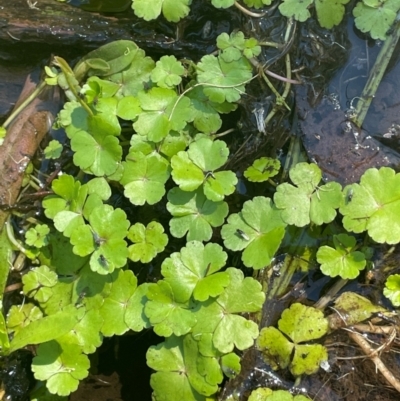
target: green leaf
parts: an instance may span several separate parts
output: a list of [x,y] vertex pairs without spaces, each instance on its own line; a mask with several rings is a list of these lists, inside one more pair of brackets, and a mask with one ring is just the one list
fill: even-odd
[[63,150],[63,145],[57,140],[51,140],[47,146],[44,150],[44,155],[46,159],[57,159],[60,157]]
[[252,78],[252,69],[251,65],[246,59],[242,57],[238,60],[230,62],[226,62],[221,58],[210,55],[202,56],[201,61],[197,64],[198,74],[198,82],[204,84],[204,94],[209,97],[212,102],[221,103],[226,102],[235,102],[239,100],[241,96],[245,91],[245,84]]
[[[328,322],[320,310],[297,303],[295,303],[288,309],[284,310],[278,324],[279,330],[273,327],[266,327],[261,330],[260,335],[257,341],[257,347],[262,352],[265,359],[275,369],[283,369],[289,366],[290,370],[294,376],[298,376],[304,374],[312,374],[316,372],[323,361],[327,361],[328,357],[326,348],[319,344],[300,344],[301,342],[314,340],[319,338],[326,334],[328,330]],[[289,336],[292,341],[288,341]],[[292,359],[293,349],[294,354]]]
[[364,253],[359,251],[355,251],[356,242],[355,238],[346,234],[340,234],[333,237],[335,248],[327,246],[323,246],[318,249],[317,256],[317,260],[321,265],[321,271],[326,275],[333,277],[339,276],[343,279],[354,279],[359,275],[360,271],[364,269],[366,265],[366,259]]
[[71,148],[75,153],[73,159],[75,164],[83,170],[94,175],[100,176],[113,174],[117,169],[122,157],[122,149],[117,138],[113,135],[109,135],[103,131],[94,133],[91,136],[88,132],[80,131],[71,140]]
[[320,338],[328,332],[328,322],[321,311],[315,308],[306,306],[299,303],[295,303],[288,309],[284,310],[278,324],[279,329],[285,334],[292,339],[294,343],[298,344],[302,342],[314,340]]
[[160,336],[168,337],[173,334],[180,336],[187,334],[196,323],[196,318],[190,309],[189,311],[187,304],[183,304],[178,302],[171,286],[166,281],[162,280],[157,282],[157,284],[149,284],[147,296],[149,300],[145,306],[145,314],[149,319],[154,328],[155,333]]
[[159,253],[163,251],[168,242],[168,237],[164,232],[163,226],[157,222],[151,221],[146,228],[143,224],[137,223],[129,228],[128,237],[134,244],[128,247],[129,257],[132,260],[136,262],[140,260],[143,263],[148,263]]
[[257,57],[261,52],[261,48],[258,44],[258,42],[255,38],[249,39],[245,39],[243,32],[239,31],[233,32],[229,35],[227,33],[223,33],[217,37],[217,47],[223,51],[220,56],[224,61],[228,63],[239,60],[243,54],[248,58]]
[[335,314],[329,316],[329,324],[331,329],[334,330],[346,326],[350,326],[359,323],[368,319],[374,314],[381,312],[386,312],[385,308],[374,304],[366,298],[358,294],[350,292],[344,292],[335,301]]
[[111,284],[109,295],[104,300],[104,302],[100,309],[100,313],[104,321],[101,331],[104,335],[110,337],[114,335],[123,335],[129,328],[125,321],[125,316],[129,299],[131,298],[135,291],[137,286],[137,279],[130,270],[123,271],[119,270],[117,279]]
[[74,74],[78,81],[81,81],[85,75],[108,76],[119,72],[130,65],[136,54],[140,50],[134,42],[129,40],[118,40],[106,44],[88,53],[80,59],[74,68]]
[[235,251],[239,251],[245,249],[242,256],[242,260],[247,267],[251,267],[258,269],[268,266],[278,249],[284,237],[286,224],[282,220],[279,210],[277,210],[269,198],[259,197],[254,197],[253,200],[244,203],[242,211],[237,214],[232,214],[227,218],[228,223],[223,226],[221,231],[221,235],[227,248]]
[[219,245],[211,243],[204,245],[197,241],[187,242],[186,247],[183,247],[179,253],[172,253],[170,257],[165,259],[161,267],[161,272],[165,279],[171,287],[177,301],[183,303],[189,300],[193,293],[194,300],[205,301],[210,297],[216,297],[222,293],[230,280],[229,275],[225,272],[216,273],[225,265],[227,256]]
[[[178,400],[193,401],[205,401],[213,399],[198,393],[197,390],[204,394],[211,395],[215,393],[218,387],[209,383],[205,376],[199,373],[204,361],[199,354],[195,342],[190,335],[183,337],[185,338],[172,336],[164,342],[155,346],[151,346],[148,351],[146,357],[148,366],[157,372],[152,374],[150,383],[154,391],[153,394],[154,401],[174,401]],[[210,360],[213,358],[206,358]]]
[[124,188],[124,194],[134,205],[142,205],[146,202],[151,205],[159,202],[165,193],[165,183],[168,179],[170,174],[169,167],[169,162],[159,155],[154,153],[145,156],[142,152],[130,152],[123,163],[124,168],[124,172],[120,181]]
[[315,4],[317,15],[318,20],[321,26],[324,28],[330,29],[337,25],[342,21],[345,11],[344,5],[348,3],[351,0],[315,0]]
[[347,198],[343,205],[341,206],[340,211],[343,216],[343,226],[348,231],[359,233],[367,230],[370,237],[375,241],[379,243],[397,244],[400,240],[400,174],[396,174],[393,169],[387,167],[383,167],[379,169],[372,168],[366,171],[361,178],[360,184],[355,184],[345,187],[344,193],[348,194],[350,190],[352,194],[352,199]]
[[272,1],[273,0],[244,0],[244,2],[247,6],[256,8],[256,9],[264,7],[266,5],[270,5]]
[[266,181],[270,178],[278,174],[281,165],[279,160],[267,157],[262,157],[253,161],[253,165],[249,167],[245,170],[244,175],[249,181],[254,182],[262,182]]
[[46,302],[50,296],[52,291],[51,288],[55,286],[58,282],[57,278],[57,274],[48,267],[44,265],[30,270],[27,274],[22,277],[23,287],[24,293],[30,297],[34,297],[37,301],[42,302]]
[[87,311],[70,332],[58,338],[57,341],[61,343],[76,344],[81,348],[83,352],[87,354],[95,352],[98,347],[102,344],[103,337],[100,331],[103,324],[103,319],[98,309],[92,309]]
[[33,321],[26,326],[21,328],[15,335],[10,344],[10,353],[27,345],[38,344],[43,343],[58,338],[72,329],[76,324],[79,318],[79,315],[83,315],[83,311],[77,311],[72,308],[65,308],[64,310],[47,317]]
[[43,202],[43,206],[45,209],[45,216],[53,220],[59,212],[68,210],[69,211],[80,212],[83,208],[84,203],[87,195],[87,187],[83,186],[71,176],[65,174],[56,179],[52,183],[52,188],[54,195],[46,196]]
[[127,304],[125,313],[124,320],[129,329],[139,332],[143,329],[151,327],[150,321],[144,313],[144,307],[148,299],[146,295],[148,291],[148,283],[144,283],[140,285],[129,299]]
[[398,274],[393,274],[395,275],[390,275],[387,279],[385,283],[385,288],[383,289],[383,293],[385,297],[389,299],[395,307],[396,307],[400,306],[400,275]]
[[31,246],[33,246],[37,248],[40,248],[47,245],[48,243],[48,237],[47,237],[50,232],[50,231],[49,227],[45,224],[39,224],[34,227],[31,227],[25,234],[26,243]]
[[21,328],[26,326],[30,324],[30,323],[43,317],[43,314],[39,307],[31,303],[26,303],[22,305],[13,305],[10,309],[7,316],[7,328],[9,333],[17,333]]
[[150,57],[146,57],[145,53],[142,49],[138,49],[134,55],[131,64],[123,70],[108,77],[107,79],[118,85],[120,89],[118,91],[115,96],[119,99],[123,98],[127,96],[132,96],[136,97],[139,92],[144,90],[145,86],[150,83],[150,75],[155,66],[154,62]]
[[154,1],[150,3],[146,0],[135,0],[132,5],[135,15],[147,21],[149,21],[157,18],[162,12],[164,17],[171,22],[177,22],[188,15],[190,10],[189,5],[191,4],[191,0],[160,0]]
[[[225,271],[229,274],[230,282],[223,293],[218,297],[216,301],[211,299],[200,305],[196,312],[197,323],[193,329],[192,335],[196,338],[199,334],[208,333],[212,333],[213,337],[212,343],[221,353],[230,353],[235,347],[241,350],[246,349],[253,345],[254,340],[258,335],[258,325],[238,315],[238,313],[255,312],[261,309],[265,299],[265,295],[261,288],[260,283],[250,277],[244,278],[243,274],[240,270],[233,268],[229,268]],[[199,346],[201,346],[204,337],[201,337]]]
[[[187,97],[191,99],[192,105],[194,112],[194,118],[193,123],[196,128],[201,132],[208,134],[217,132],[222,127],[222,120],[219,114],[228,113],[236,109],[237,105],[226,102],[220,103],[212,102],[204,93],[204,86],[192,86],[193,89],[188,92]],[[195,85],[192,81],[191,85]]]
[[131,96],[126,96],[119,100],[117,107],[117,113],[118,117],[119,117],[126,120],[135,120],[137,116],[141,113],[140,103],[138,98]]
[[151,80],[156,83],[159,87],[164,88],[173,88],[181,83],[185,70],[182,64],[173,56],[162,56],[158,62],[157,60],[156,66],[151,74]]
[[50,393],[65,396],[76,390],[80,381],[88,376],[90,364],[88,357],[83,354],[79,346],[75,344],[60,344],[55,341],[51,341],[39,345],[37,349],[37,356],[33,357],[32,368],[36,380],[47,380],[46,385]]
[[174,90],[163,88],[152,88],[147,93],[139,92],[138,96],[142,111],[133,126],[136,131],[139,135],[147,136],[148,139],[154,142],[160,142],[172,130],[178,131],[184,129],[187,123],[193,120],[194,114],[190,99],[185,96],[178,96]]
[[288,224],[300,227],[307,225],[311,222],[317,225],[331,222],[336,216],[336,210],[342,202],[341,185],[335,182],[330,182],[321,186],[318,185],[322,177],[321,171],[317,165],[305,163],[298,163],[289,173],[291,180],[296,186],[286,183],[279,185],[274,196],[274,201],[278,209],[281,209],[282,219]]
[[191,191],[195,190],[204,184],[204,193],[207,198],[216,202],[223,200],[225,195],[229,195],[234,192],[237,181],[236,175],[230,171],[214,172],[219,168],[227,161],[229,151],[225,143],[219,140],[213,141],[209,138],[201,137],[190,144],[187,152],[180,152],[171,159],[172,171],[172,177],[182,190],[187,191]]
[[283,0],[279,7],[279,10],[283,16],[285,16],[288,18],[294,17],[298,21],[303,22],[307,20],[311,15],[308,9],[314,0]]
[[369,32],[373,39],[378,39],[385,40],[388,31],[394,22],[397,14],[400,8],[400,0],[388,0],[379,2],[379,6],[375,7],[371,7],[360,1],[353,10],[353,14],[355,18],[356,27],[363,32]]
[[207,199],[201,189],[194,192],[185,192],[178,188],[174,188],[168,192],[168,198],[167,209],[173,217],[170,221],[169,225],[171,234],[175,237],[180,238],[187,234],[187,241],[207,241],[211,239],[213,231],[211,227],[218,227],[222,225],[229,211],[228,205],[225,201],[214,202]]

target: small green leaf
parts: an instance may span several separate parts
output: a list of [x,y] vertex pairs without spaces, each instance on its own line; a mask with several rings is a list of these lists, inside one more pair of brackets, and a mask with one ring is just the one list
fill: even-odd
[[353,10],[353,14],[355,18],[356,27],[363,32],[369,32],[373,39],[378,39],[385,40],[388,31],[394,22],[397,14],[400,8],[400,0],[388,0],[386,1],[380,1],[378,6],[374,7],[369,6],[360,1]]
[[43,317],[43,314],[39,307],[31,303],[26,303],[22,305],[13,305],[10,309],[7,316],[7,327],[9,333],[17,333],[21,328],[26,326],[30,324],[30,323]]
[[174,90],[156,87],[149,90],[147,93],[139,92],[138,97],[140,101],[140,106],[142,110],[133,126],[136,131],[139,135],[147,136],[148,139],[154,142],[160,142],[172,130],[179,131],[185,128],[186,124],[194,119],[194,112],[189,98],[185,96],[178,96]]
[[155,19],[162,13],[167,20],[171,22],[177,22],[188,15],[190,10],[189,6],[192,0],[162,0],[154,1],[150,3],[146,0],[135,0],[132,5],[135,15],[147,21]]
[[59,141],[55,140],[51,140],[47,146],[44,150],[44,155],[46,159],[56,159],[60,157],[63,150],[63,146]]
[[383,293],[385,297],[389,299],[395,307],[396,307],[400,306],[400,275],[398,274],[393,274],[395,275],[390,275],[387,279],[385,283],[385,288],[383,289]]
[[351,0],[334,0],[336,1],[328,0],[315,0],[315,4],[317,15],[318,20],[321,26],[324,28],[330,29],[337,25],[342,21],[345,11],[344,5],[348,3]]
[[124,188],[124,194],[134,205],[142,205],[146,202],[151,205],[159,202],[165,193],[165,183],[168,179],[170,174],[168,161],[159,155],[154,153],[145,155],[141,152],[130,152],[123,163],[124,168],[124,172],[120,181]]
[[214,7],[219,8],[227,8],[231,7],[234,3],[236,1],[232,0],[213,0],[211,1]]
[[[228,113],[236,109],[237,105],[226,102],[220,103],[212,102],[204,93],[204,86],[192,86],[194,88],[188,92],[187,95],[191,100],[194,111],[194,118],[193,123],[196,128],[201,132],[208,134],[217,132],[222,127],[222,120],[219,114]],[[194,81],[190,84],[194,85]]]
[[256,269],[260,269],[270,264],[284,237],[286,224],[282,220],[280,213],[269,198],[259,197],[254,197],[253,200],[244,203],[242,211],[237,214],[231,214],[228,218],[228,223],[223,226],[221,231],[221,235],[224,241],[224,245],[229,249],[236,251],[245,249],[242,256],[242,260],[247,267],[252,267]]
[[302,342],[314,340],[320,338],[328,332],[328,322],[321,311],[312,307],[308,307],[299,303],[295,303],[288,309],[284,310],[278,324],[279,329],[289,337],[297,344]]
[[149,300],[145,306],[145,314],[149,319],[154,328],[155,333],[160,336],[168,337],[174,334],[178,336],[181,336],[189,332],[196,322],[196,319],[194,315],[189,309],[187,305],[178,302],[174,293],[170,285],[166,281],[162,280],[157,282],[157,284],[149,284],[147,296]]
[[245,170],[244,175],[249,181],[254,182],[262,182],[266,181],[270,178],[278,174],[281,165],[278,159],[274,159],[267,157],[262,157],[253,161],[253,165],[249,167]]
[[129,257],[132,260],[136,262],[140,260],[143,263],[148,263],[159,253],[163,251],[168,242],[168,237],[164,232],[162,225],[154,221],[148,224],[146,228],[142,223],[136,223],[135,225],[131,226],[128,233],[128,238],[135,244],[128,247]]
[[280,11],[282,15],[286,16],[288,18],[294,17],[297,21],[302,22],[306,21],[311,15],[308,9],[314,0],[283,0],[279,7],[279,11]]
[[291,180],[296,186],[286,183],[279,185],[274,196],[274,201],[278,209],[281,209],[282,219],[288,224],[300,227],[307,225],[311,222],[318,225],[331,222],[336,216],[336,210],[342,203],[341,185],[333,181],[321,186],[318,185],[322,177],[321,171],[317,165],[305,163],[298,163],[289,173]]
[[31,246],[33,246],[37,248],[40,248],[47,245],[48,243],[48,235],[50,231],[49,227],[45,224],[39,224],[34,227],[31,227],[25,234],[26,243]]
[[257,57],[261,52],[261,48],[258,44],[258,42],[255,38],[249,39],[245,39],[243,32],[239,31],[235,32],[231,32],[230,37],[226,32],[219,35],[217,39],[217,47],[223,51],[220,56],[226,63],[239,60],[243,54],[248,58]]
[[105,299],[100,309],[100,313],[104,321],[101,331],[104,335],[110,337],[114,335],[123,335],[129,328],[125,321],[125,314],[127,310],[128,300],[131,298],[135,291],[137,286],[137,279],[132,272],[129,270],[124,271],[120,270],[115,281],[112,282],[109,295]]
[[[235,347],[241,350],[248,348],[253,345],[254,340],[258,335],[258,329],[257,324],[238,315],[238,313],[255,312],[261,309],[265,299],[265,295],[261,288],[260,283],[250,277],[244,278],[243,274],[240,270],[233,268],[229,268],[225,271],[229,274],[230,282],[223,293],[215,300],[211,299],[200,305],[195,314],[197,318],[197,323],[193,329],[192,335],[196,338],[199,334],[208,333],[212,333],[213,337],[213,345],[222,353],[230,353]],[[202,346],[202,341],[206,341],[208,337],[200,338],[199,348]]]
[[353,184],[345,187],[344,193],[348,194],[350,190],[352,194],[351,200],[347,195],[345,202],[341,205],[340,211],[343,216],[343,226],[348,231],[359,233],[367,230],[370,237],[375,241],[379,243],[397,244],[400,240],[400,174],[396,174],[393,169],[386,167],[379,168],[381,169],[372,168],[366,171],[361,178],[360,184]]
[[151,72],[151,80],[156,83],[159,87],[164,88],[173,88],[181,83],[182,79],[181,76],[185,74],[185,70],[182,64],[173,56],[162,56],[159,61],[157,61],[155,69]]
[[117,138],[113,135],[109,135],[102,131],[98,131],[91,135],[87,132],[81,131],[71,139],[71,146],[75,153],[73,158],[75,166],[76,165],[86,172],[99,176],[115,174],[122,157],[122,149]]
[[[326,334],[328,330],[328,320],[324,317],[322,312],[314,308],[295,303],[288,309],[284,310],[278,324],[280,331],[273,327],[266,327],[261,330],[260,335],[257,341],[257,347],[262,352],[265,359],[275,369],[283,369],[289,366],[291,372],[296,376],[304,374],[312,374],[316,372],[323,361],[327,361],[328,357],[326,348],[319,344],[299,344],[302,342],[317,339]],[[292,341],[288,341],[289,336]],[[294,354],[292,360],[293,348]]]
[[360,271],[364,269],[366,265],[366,259],[364,253],[359,251],[355,251],[356,242],[355,238],[346,234],[340,234],[333,237],[335,248],[330,247],[325,245],[319,248],[317,254],[317,260],[321,265],[321,271],[326,275],[333,277],[339,276],[343,279],[354,279],[359,275]]
[[222,225],[229,211],[227,203],[223,201],[215,202],[208,200],[201,189],[194,192],[185,192],[178,188],[174,188],[168,192],[168,198],[167,209],[173,217],[169,223],[171,234],[175,237],[180,238],[187,234],[187,241],[207,241],[211,239],[213,231],[211,227],[218,227]]
[[38,345],[37,352],[37,356],[33,357],[32,368],[36,380],[47,380],[46,385],[50,393],[65,396],[76,390],[80,381],[89,375],[88,370],[90,366],[89,358],[83,354],[79,346],[75,344],[60,344],[54,340]]
[[201,137],[190,144],[187,152],[180,152],[171,158],[172,172],[172,177],[182,190],[187,191],[191,191],[195,190],[204,184],[204,193],[207,198],[216,202],[223,200],[225,195],[229,195],[234,192],[237,181],[236,175],[230,171],[214,172],[219,168],[227,161],[229,151],[225,143],[219,140],[213,141],[209,138]]
[[10,344],[10,352],[20,349],[26,346],[26,345],[43,343],[57,338],[70,331],[76,324],[78,322],[79,316],[83,314],[83,311],[77,311],[72,308],[65,308],[64,310],[49,316],[33,321],[29,324],[18,331],[13,338]]
[[241,96],[245,91],[245,86],[252,76],[252,68],[250,63],[243,56],[238,60],[230,62],[226,62],[221,58],[210,55],[202,56],[201,61],[197,64],[198,74],[198,82],[204,84],[204,94],[209,97],[212,102],[221,103],[226,102],[235,102],[239,100]]
[[197,241],[187,242],[186,247],[181,249],[180,253],[172,253],[171,256],[164,261],[161,267],[162,274],[170,285],[178,302],[186,302],[193,295],[194,299],[200,301],[206,301],[210,296],[215,297],[221,294],[229,283],[229,275],[225,272],[216,273],[226,264],[227,255],[219,245],[211,243],[204,245]]

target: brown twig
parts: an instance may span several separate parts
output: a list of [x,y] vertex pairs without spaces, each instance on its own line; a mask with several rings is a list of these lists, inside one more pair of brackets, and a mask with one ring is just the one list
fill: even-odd
[[350,338],[355,341],[369,359],[370,358],[374,363],[376,367],[381,373],[390,385],[394,387],[400,393],[400,383],[382,361],[378,354],[385,348],[389,346],[396,336],[396,331],[393,327],[392,333],[389,338],[387,342],[380,347],[376,349],[372,348],[363,335],[353,330],[347,330]]

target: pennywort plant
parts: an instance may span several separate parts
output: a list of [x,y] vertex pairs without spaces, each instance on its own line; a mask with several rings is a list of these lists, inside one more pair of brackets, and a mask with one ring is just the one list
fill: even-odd
[[[229,262],[227,251],[240,253],[244,266],[257,270],[267,269],[278,252],[290,226],[329,225],[343,217],[343,227],[325,240],[316,254],[322,272],[334,277],[355,278],[367,265],[371,253],[361,242],[363,232],[377,242],[394,244],[400,242],[400,176],[390,168],[372,169],[366,172],[359,183],[342,188],[338,183],[321,183],[322,173],[316,164],[300,163],[290,171],[290,182],[278,184],[273,198],[258,196],[245,202],[239,211],[230,214],[228,198],[234,192],[238,181],[235,172],[225,169],[230,147],[216,136],[222,125],[221,115],[235,110],[248,82],[253,78],[253,68],[247,58],[259,54],[258,42],[236,34],[219,36],[219,54],[204,56],[197,64],[166,55],[156,62],[130,41],[123,40],[108,44],[84,56],[73,69],[61,58],[55,57],[53,69],[47,69],[47,84],[62,86],[68,99],[59,115],[57,124],[65,129],[73,154],[73,163],[80,171],[77,177],[62,172],[51,184],[52,193],[42,200],[45,221],[33,223],[26,232],[25,243],[32,251],[35,265],[22,279],[25,302],[10,309],[6,317],[0,316],[1,351],[4,356],[29,345],[35,346],[32,370],[36,379],[45,382],[50,393],[65,397],[76,389],[80,381],[88,375],[89,357],[107,337],[150,328],[166,340],[148,350],[146,363],[156,372],[150,377],[154,400],[185,401],[215,400],[225,377],[232,378],[240,371],[241,352],[255,343],[268,361],[275,360],[274,369],[289,367],[294,376],[315,372],[328,355],[322,344],[307,344],[328,332],[327,321],[322,312],[296,303],[284,312],[277,328],[259,328],[255,314],[261,311],[266,295],[260,282]],[[165,202],[170,216],[169,224],[157,220],[137,221],[113,202],[114,193],[122,193],[134,209]],[[270,181],[281,168],[276,160],[261,158],[246,170],[245,177],[254,182]],[[131,262],[146,264],[163,252],[159,281],[139,283],[131,268]],[[168,242],[185,237],[184,247],[171,251]],[[47,157],[55,157],[56,144],[52,143]]]
[[[241,2],[234,0],[211,0],[213,7],[225,9],[234,6],[253,17],[261,16],[265,14],[251,12],[244,7],[259,9],[271,5],[278,5],[282,15],[303,22],[310,18],[314,9],[317,19],[322,27],[329,29],[341,23],[345,14],[345,7],[351,0],[245,0]],[[394,22],[400,9],[400,0],[358,0],[353,10],[353,14],[357,28],[364,32],[369,33],[373,39],[385,40],[388,32]],[[137,16],[148,21],[155,19],[162,14],[168,21],[177,22],[189,14],[191,0],[167,0],[161,1],[133,0],[132,7]],[[236,50],[248,51],[247,44],[252,42],[250,38],[247,42],[243,40],[235,43]]]

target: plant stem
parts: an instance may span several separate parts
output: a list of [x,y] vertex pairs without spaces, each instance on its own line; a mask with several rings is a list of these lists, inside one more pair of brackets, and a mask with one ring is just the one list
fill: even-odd
[[394,30],[385,41],[379,53],[360,98],[357,102],[357,105],[355,111],[355,115],[350,119],[359,127],[361,127],[371,103],[374,97],[385,71],[394,51],[400,36],[400,22],[395,22]]
[[4,123],[2,127],[7,128],[10,124],[20,112],[28,106],[35,98],[39,96],[46,86],[47,85],[45,81],[43,80],[27,98],[14,110]]

